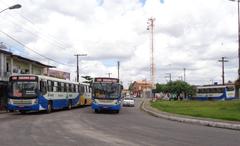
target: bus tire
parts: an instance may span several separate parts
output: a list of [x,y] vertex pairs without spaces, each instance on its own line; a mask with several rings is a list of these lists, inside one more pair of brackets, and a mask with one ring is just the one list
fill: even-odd
[[14,112],[14,110],[8,110],[8,112]]
[[70,110],[72,109],[72,101],[70,100],[68,101],[68,105],[67,109]]
[[49,101],[47,107],[47,111],[46,111],[48,114],[52,112],[52,103],[53,102]]
[[118,114],[119,112],[119,110],[116,110],[115,113]]
[[99,113],[99,110],[97,109],[93,110],[96,112],[94,113]]

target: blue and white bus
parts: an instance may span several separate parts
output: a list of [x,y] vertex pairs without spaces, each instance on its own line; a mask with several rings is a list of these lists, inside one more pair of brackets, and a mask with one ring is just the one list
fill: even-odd
[[80,105],[80,88],[79,83],[50,77],[46,76],[37,75],[33,75],[29,74],[30,75],[14,75],[9,78],[8,99],[8,111],[18,111],[24,113],[27,111],[39,111],[44,110],[49,113],[53,110],[66,108],[70,109],[73,107]]
[[92,87],[92,109],[97,113],[101,111],[102,110],[107,110],[114,111],[118,114],[121,108],[121,94],[123,87],[119,82],[119,79],[115,78],[98,77],[93,80]]
[[232,84],[228,85],[215,85],[201,86],[197,86],[196,89],[196,96],[191,99],[202,100],[227,100],[234,99],[235,97],[235,86]]

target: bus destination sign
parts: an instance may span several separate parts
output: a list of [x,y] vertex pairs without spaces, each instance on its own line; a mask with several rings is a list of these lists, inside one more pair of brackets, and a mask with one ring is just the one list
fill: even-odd
[[11,79],[13,81],[23,81],[21,80],[28,81],[36,81],[37,79],[37,77],[33,76],[12,76]]
[[119,79],[113,78],[95,78],[95,82],[99,82],[110,83],[119,83]]

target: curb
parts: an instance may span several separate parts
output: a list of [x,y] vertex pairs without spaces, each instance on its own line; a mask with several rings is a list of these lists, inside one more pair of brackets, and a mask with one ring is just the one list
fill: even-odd
[[143,100],[140,106],[140,109],[146,112],[151,115],[159,118],[163,118],[169,120],[181,122],[195,124],[206,126],[220,128],[235,130],[240,130],[240,124],[234,124],[222,122],[209,121],[205,120],[195,119],[187,118],[183,117],[185,118],[179,116],[179,118],[176,114],[176,116],[164,114],[159,112],[156,112],[152,110],[148,109],[145,106],[145,102],[147,101]]

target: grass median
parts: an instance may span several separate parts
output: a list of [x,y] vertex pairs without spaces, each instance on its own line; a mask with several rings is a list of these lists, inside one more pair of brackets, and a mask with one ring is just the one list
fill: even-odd
[[158,109],[162,111],[178,114],[187,115],[197,117],[202,117],[209,118],[226,120],[235,121],[240,121],[240,100],[222,101],[176,101],[172,101],[158,100],[160,101],[153,102],[152,101],[151,106]]

